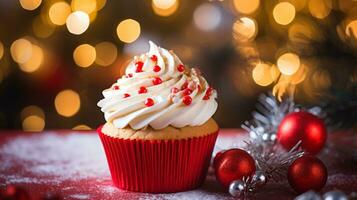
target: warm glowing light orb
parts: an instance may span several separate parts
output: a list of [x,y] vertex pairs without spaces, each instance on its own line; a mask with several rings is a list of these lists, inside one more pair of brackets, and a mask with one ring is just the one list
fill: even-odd
[[311,15],[319,19],[322,19],[328,16],[330,12],[331,12],[332,4],[331,0],[310,0],[308,4],[309,12],[310,10]]
[[68,16],[66,21],[66,25],[69,32],[76,35],[79,35],[85,32],[89,26],[90,20],[88,14],[82,11],[75,11]]
[[50,21],[54,24],[57,25],[64,25],[66,22],[67,17],[71,14],[71,8],[69,4],[68,3],[63,1],[61,1],[54,3],[49,9],[49,13],[48,13]]
[[257,32],[257,25],[255,21],[255,20],[252,19],[247,17],[240,17],[233,25],[233,31],[235,39],[239,40],[243,40],[243,41],[252,39],[256,36]]
[[22,63],[19,64],[20,69],[25,72],[32,73],[30,72],[34,72],[39,69],[42,64],[44,59],[44,55],[43,51],[40,47],[36,45],[32,45],[32,52],[31,56],[26,62]]
[[274,19],[277,23],[282,25],[286,25],[292,22],[295,17],[295,8],[291,3],[287,2],[280,2],[274,7],[273,11],[273,15]]
[[162,9],[167,9],[171,7],[175,4],[177,0],[153,0],[152,3],[155,7]]
[[281,73],[287,75],[292,75],[297,72],[300,66],[300,60],[299,56],[293,53],[285,53],[279,57],[277,61],[277,65]]
[[43,22],[41,17],[36,17],[33,22],[32,24],[32,28],[34,35],[40,38],[46,38],[53,34],[55,30],[55,28],[54,26]]
[[27,10],[34,10],[39,7],[42,2],[42,0],[19,0],[21,7]]
[[45,126],[45,123],[44,119],[40,117],[35,115],[33,115],[26,117],[22,122],[22,127],[24,131],[34,132],[38,132],[43,130]]
[[92,13],[92,12],[96,11],[97,7],[97,1],[95,0],[72,0],[71,5],[72,10],[75,11],[82,11],[87,13],[88,14]]
[[218,27],[220,23],[222,18],[220,9],[217,6],[210,3],[204,3],[195,9],[194,14],[194,22],[197,28],[204,31],[211,31]]
[[252,75],[254,82],[261,86],[267,86],[271,84],[274,80],[271,74],[271,68],[268,64],[262,63],[258,63],[254,68],[252,72]]
[[32,55],[32,46],[31,42],[26,39],[22,38],[21,39],[15,40],[12,44],[10,48],[10,52],[12,57],[15,62],[20,63],[24,63],[30,59]]
[[257,10],[258,6],[259,8],[260,1],[258,0],[233,0],[233,4],[235,9],[240,13],[245,14],[250,14]]
[[102,42],[96,45],[95,44],[95,48],[96,56],[95,63],[102,66],[106,66],[110,65],[116,60],[117,56],[117,48],[113,43],[107,42]]
[[21,111],[20,116],[22,120],[29,116],[34,115],[35,115],[41,118],[45,118],[45,115],[43,110],[39,107],[35,105],[31,105],[26,107]]
[[118,25],[116,30],[118,38],[123,42],[127,43],[131,43],[135,41],[140,35],[141,29],[139,22],[136,21],[132,19],[128,19],[121,21]]
[[59,92],[55,98],[55,103],[54,101],[55,107],[55,108],[58,114],[65,117],[70,117],[74,115],[79,111],[81,102],[80,101],[80,97],[78,93],[72,90],[68,89],[60,92]]
[[72,130],[76,130],[80,131],[85,130],[92,130],[92,128],[87,125],[83,124],[80,124],[72,128]]
[[155,13],[156,14],[160,16],[166,17],[171,15],[177,11],[179,4],[178,0],[156,0],[152,1],[152,8]]
[[79,45],[74,51],[73,54],[73,58],[76,64],[81,67],[88,67],[93,64],[96,59],[96,51],[94,47],[88,44],[81,44],[83,45]]

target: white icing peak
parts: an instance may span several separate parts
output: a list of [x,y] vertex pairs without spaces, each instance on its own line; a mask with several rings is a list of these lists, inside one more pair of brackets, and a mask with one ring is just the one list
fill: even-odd
[[210,87],[206,81],[196,69],[192,69],[185,67],[176,55],[171,51],[159,47],[150,41],[150,48],[149,52],[136,56],[128,65],[124,75],[113,84],[112,87],[103,91],[104,98],[97,103],[104,115],[106,120],[113,123],[116,128],[123,128],[129,125],[132,129],[140,129],[149,125],[155,129],[162,129],[170,125],[179,128],[186,126],[198,126],[203,124],[212,117],[217,108],[217,103],[215,99],[217,95],[216,91]]

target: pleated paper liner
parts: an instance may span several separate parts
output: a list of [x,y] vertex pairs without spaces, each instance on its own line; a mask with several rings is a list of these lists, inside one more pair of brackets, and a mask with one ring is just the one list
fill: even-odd
[[97,130],[103,144],[112,178],[114,185],[121,189],[138,192],[161,193],[166,193],[184,191],[194,189],[198,187],[203,183],[207,173],[213,149],[219,131],[204,136],[192,138],[175,140],[136,140],[115,138],[101,133],[101,126]]

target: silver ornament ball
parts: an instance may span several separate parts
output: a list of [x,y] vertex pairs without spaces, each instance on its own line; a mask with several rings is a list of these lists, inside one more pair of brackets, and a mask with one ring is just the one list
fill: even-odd
[[256,171],[253,177],[253,181],[255,181],[257,186],[262,186],[266,184],[267,180],[267,179],[264,172],[260,171]]
[[232,196],[236,197],[240,197],[243,193],[246,188],[246,184],[242,181],[240,180],[236,180],[232,182],[229,187],[229,192]]
[[348,198],[342,191],[334,190],[335,191],[331,191],[324,194],[323,197],[324,200],[348,200]]
[[294,199],[295,200],[322,200],[322,199],[319,194],[318,194],[315,192],[311,190],[310,190],[306,192],[302,194],[301,194]]

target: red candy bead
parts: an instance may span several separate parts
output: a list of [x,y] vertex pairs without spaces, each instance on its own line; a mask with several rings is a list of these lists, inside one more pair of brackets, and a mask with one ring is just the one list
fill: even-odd
[[153,69],[154,72],[159,72],[161,69],[161,67],[157,65],[155,65]]
[[210,98],[210,96],[206,95],[203,97],[203,100],[209,100]]
[[126,93],[124,94],[124,98],[130,97],[130,94]]
[[151,98],[147,98],[144,103],[147,107],[150,107],[154,105],[154,100]]
[[192,102],[192,98],[189,96],[187,95],[183,97],[182,100],[185,105],[190,105]]
[[303,111],[298,112],[294,112],[289,114],[283,119],[278,128],[277,135],[278,140],[285,149],[290,150],[294,146],[301,140],[301,146],[303,150],[312,154],[316,154],[321,151],[325,144],[327,136],[326,129],[324,123],[321,119],[314,115],[310,113]]
[[156,55],[152,55],[150,58],[153,62],[157,62],[157,56]]
[[188,82],[186,82],[181,86],[181,90],[185,90],[188,86]]
[[185,70],[185,68],[183,64],[179,64],[177,67],[177,70],[180,72],[184,72]]
[[197,88],[199,92],[201,89],[201,87],[198,83]]
[[175,93],[179,92],[179,89],[175,87],[174,86],[171,90],[171,93]]
[[213,88],[212,87],[208,87],[207,91],[206,89],[206,94],[207,96],[211,96],[213,91]]
[[187,88],[183,91],[183,95],[190,95],[192,92],[192,90],[188,88]]
[[147,93],[147,91],[146,87],[140,87],[138,92],[139,94],[146,93]]
[[152,81],[153,84],[156,85],[163,83],[162,82],[161,78],[157,77],[155,77]]
[[224,187],[228,187],[232,181],[241,179],[244,177],[251,177],[255,173],[256,169],[255,162],[251,155],[241,149],[234,149],[230,149],[216,156],[214,164],[215,174],[218,180]]
[[120,89],[119,86],[115,85],[116,86],[113,86],[114,91],[115,90],[119,90]]
[[131,74],[130,72],[127,76],[130,78],[134,77],[133,76],[132,72]]
[[288,170],[288,179],[289,183],[296,192],[302,193],[311,190],[318,191],[322,189],[326,183],[327,179],[327,170],[325,166],[322,161],[317,158],[313,156],[302,156],[294,161],[290,166]]
[[140,61],[139,61],[135,63],[136,69],[136,73],[142,72],[143,65],[144,63]]

